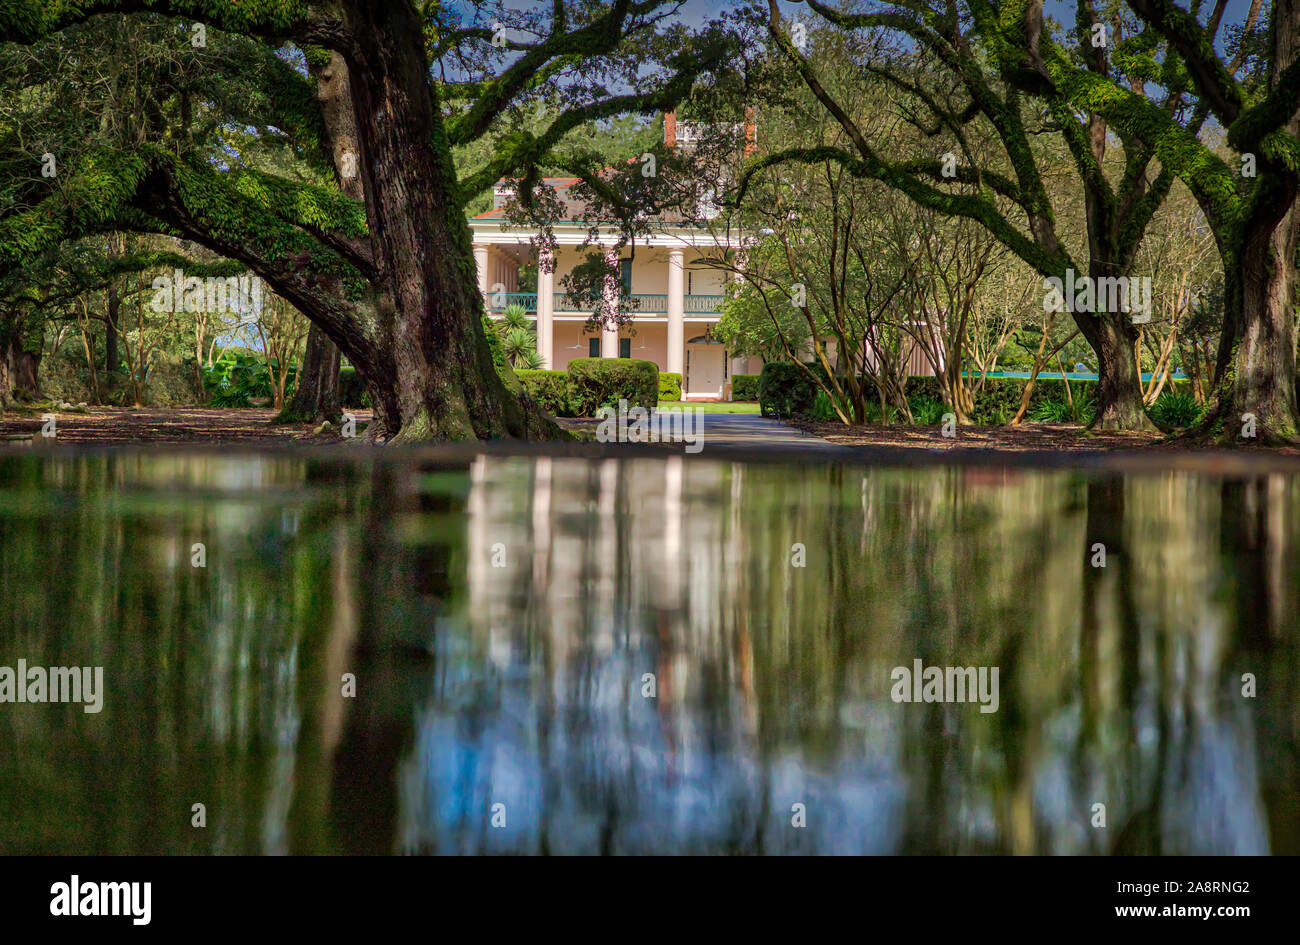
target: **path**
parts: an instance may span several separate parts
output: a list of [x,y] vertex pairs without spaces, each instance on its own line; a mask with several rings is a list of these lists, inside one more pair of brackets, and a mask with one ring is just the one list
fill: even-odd
[[795,450],[822,455],[848,454],[849,450],[820,437],[779,421],[755,414],[702,413],[704,452],[717,445],[729,448]]
[[[698,438],[699,450],[692,450],[688,445],[687,452],[707,456],[714,450],[738,450],[748,452],[768,452],[774,454],[797,453],[830,457],[845,457],[852,451],[831,442],[814,433],[809,433],[774,419],[765,418],[757,414],[746,414],[696,411],[691,414],[693,424],[699,424],[688,432]],[[595,437],[602,421],[596,419],[580,418],[559,420],[564,428]],[[680,419],[663,421],[664,440],[652,439],[651,442],[679,442]],[[669,439],[668,430],[674,433]]]

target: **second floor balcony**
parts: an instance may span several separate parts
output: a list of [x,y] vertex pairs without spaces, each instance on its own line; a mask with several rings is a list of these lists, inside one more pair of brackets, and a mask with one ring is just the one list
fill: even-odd
[[[487,293],[486,304],[489,314],[498,315],[511,305],[519,305],[532,315],[537,311],[537,292]],[[668,312],[668,294],[629,294],[621,296],[626,310],[638,314],[666,316]],[[695,295],[687,294],[682,296],[684,315],[720,315],[725,295]],[[588,314],[595,310],[597,300],[574,299],[562,292],[553,294],[553,312]]]

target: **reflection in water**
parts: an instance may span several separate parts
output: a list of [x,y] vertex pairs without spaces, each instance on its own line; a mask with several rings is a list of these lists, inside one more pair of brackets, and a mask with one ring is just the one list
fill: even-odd
[[[151,453],[0,459],[0,665],[104,666],[105,710],[92,716],[77,706],[0,704],[0,853],[1294,853],[1300,851],[1296,546],[1300,501],[1293,479],[1218,480],[1189,474],[1094,478],[1071,472],[745,465],[669,457],[621,460],[479,458],[467,466],[386,457],[336,464],[295,458]],[[891,702],[891,668],[924,665],[1000,667],[1000,706]],[[191,567],[193,544],[202,542],[207,567]],[[194,804],[205,805],[206,827],[192,826]],[[1093,827],[1095,804],[1105,804],[1106,827]],[[1247,672],[1259,695],[1242,697]]]

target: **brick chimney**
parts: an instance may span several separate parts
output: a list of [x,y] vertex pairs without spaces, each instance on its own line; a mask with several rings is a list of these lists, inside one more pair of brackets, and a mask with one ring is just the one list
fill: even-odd
[[747,158],[751,156],[756,149],[756,109],[752,106],[746,106],[744,114],[744,156]]
[[675,149],[677,138],[676,128],[677,124],[676,114],[675,109],[665,113],[664,118],[664,143],[666,148],[670,150]]

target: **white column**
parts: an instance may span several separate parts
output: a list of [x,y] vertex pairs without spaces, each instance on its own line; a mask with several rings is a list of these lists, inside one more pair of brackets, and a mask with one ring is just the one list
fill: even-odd
[[619,355],[619,334],[616,327],[602,326],[601,335],[601,358],[617,358]]
[[475,245],[474,251],[478,280],[478,287],[486,306],[489,286],[489,247],[485,245]]
[[684,261],[683,250],[670,250],[669,257],[667,314],[667,355],[665,372],[670,373],[682,374],[684,365]]
[[[616,249],[606,249],[605,260],[612,272],[605,277],[603,294],[607,308],[612,309],[616,305],[620,290],[618,270],[619,266],[619,259]],[[603,321],[601,332],[601,358],[617,358],[619,353],[618,325],[610,325]]]
[[536,313],[536,327],[537,347],[542,359],[542,368],[549,371],[554,363],[553,336],[554,256],[550,250],[542,250],[539,255]]

